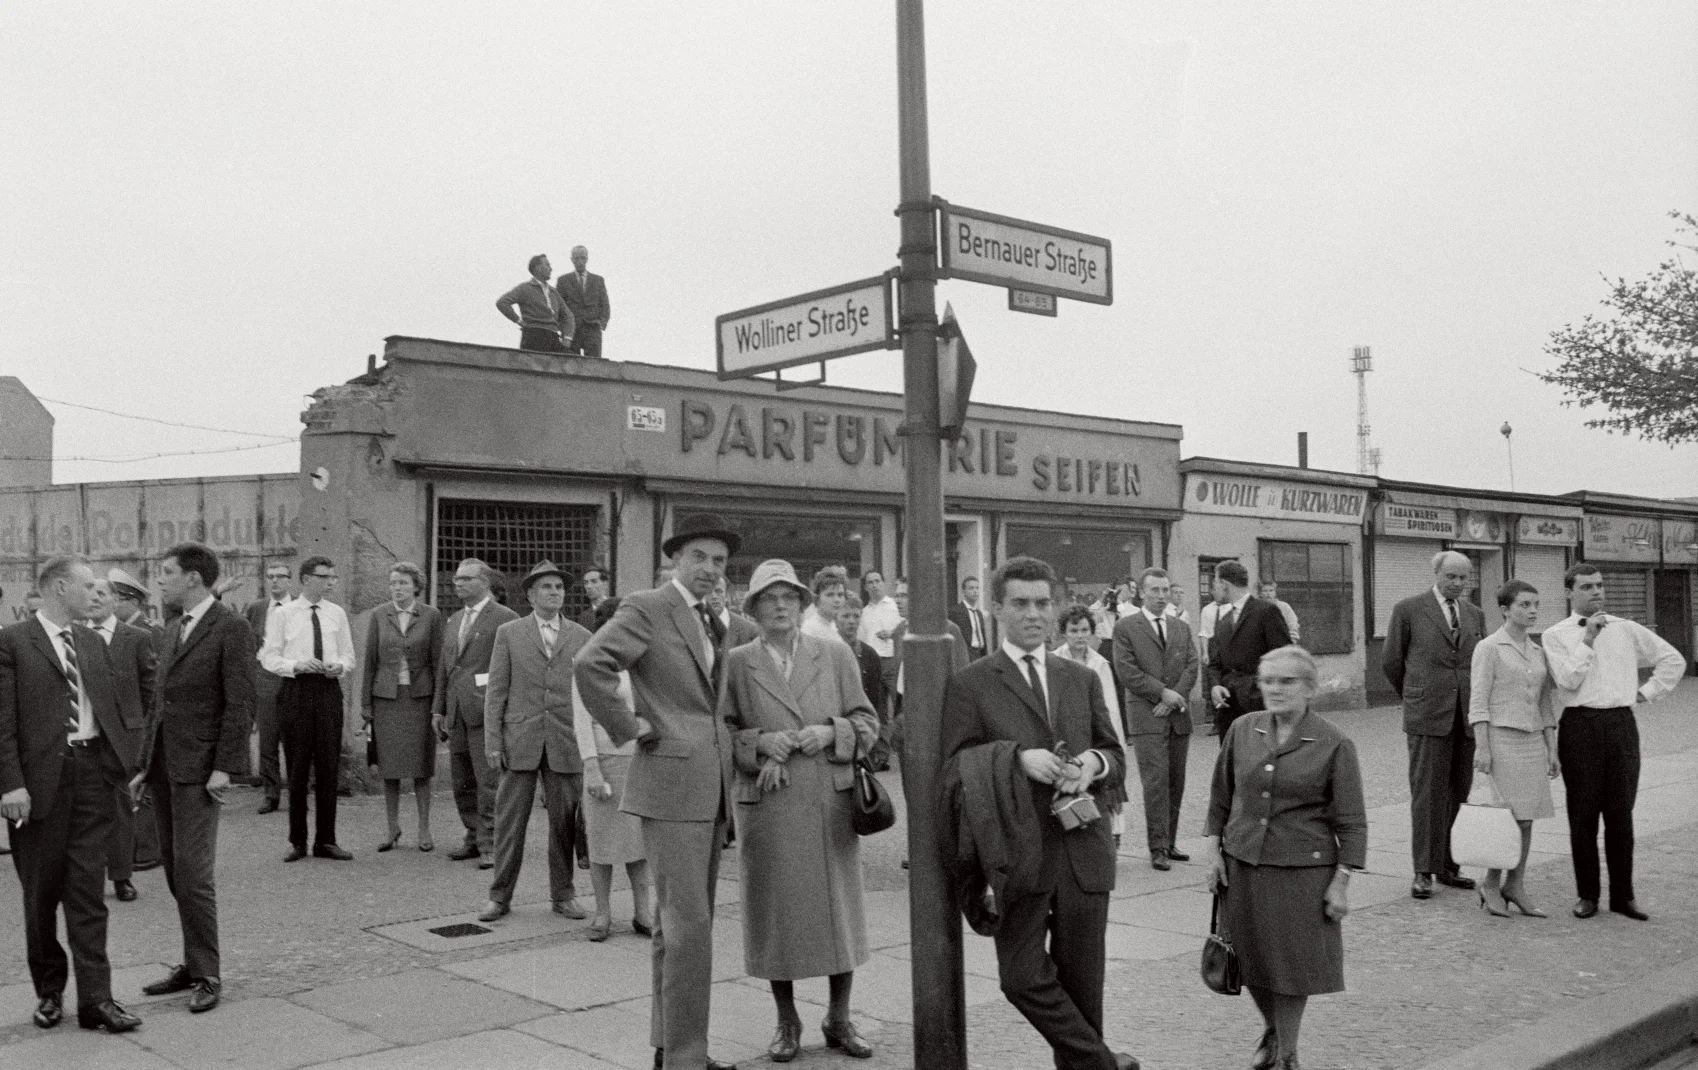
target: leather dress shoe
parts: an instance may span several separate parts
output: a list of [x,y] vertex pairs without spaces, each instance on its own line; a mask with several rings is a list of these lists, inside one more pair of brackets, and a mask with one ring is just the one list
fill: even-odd
[[466,844],[447,853],[449,859],[455,861],[461,861],[480,857],[480,850],[476,845]]
[[79,1008],[78,1013],[78,1024],[80,1028],[92,1030],[102,1030],[109,1033],[123,1033],[137,1028],[141,1023],[141,1019],[125,1010],[121,1005],[109,999],[92,1006]]
[[298,861],[306,857],[306,848],[302,845],[292,845],[283,858],[284,863],[290,863]]
[[653,931],[651,926],[637,919],[633,919],[632,924],[633,932],[637,935],[645,937],[652,937]]
[[1157,849],[1151,852],[1150,864],[1152,868],[1161,871],[1167,871],[1171,870],[1171,864],[1168,859],[1168,855],[1166,851],[1162,849]]
[[1182,862],[1187,862],[1191,861],[1191,856],[1174,848],[1167,849],[1167,856],[1171,861]]
[[115,898],[122,902],[132,902],[139,897],[132,881],[126,879],[113,881]]
[[855,1058],[871,1058],[874,1049],[858,1032],[852,1022],[834,1023],[827,1019],[822,1021],[821,1026],[828,1048],[839,1048],[846,1054]]
[[1115,1053],[1116,1066],[1117,1070],[1141,1070],[1141,1065],[1135,1057],[1127,1053]]
[[40,998],[37,1007],[32,1016],[33,1023],[43,1029],[56,1027],[63,1019],[62,994],[54,994]]
[[1411,887],[1411,896],[1416,899],[1423,900],[1431,898],[1434,893],[1434,879],[1433,874],[1421,873],[1416,875]]
[[1620,905],[1611,904],[1609,911],[1638,921],[1647,921],[1649,916],[1638,908],[1636,901],[1630,900]]
[[1477,883],[1474,879],[1463,875],[1459,872],[1454,873],[1448,872],[1442,872],[1436,875],[1437,882],[1446,886],[1463,890],[1473,890],[1477,887]]
[[1594,900],[1582,898],[1577,900],[1572,910],[1573,916],[1579,919],[1588,919],[1596,915],[1598,911],[1598,903]]
[[506,903],[501,903],[491,900],[487,904],[484,910],[476,917],[479,922],[493,922],[510,913],[510,906]]
[[[705,1070],[737,1070],[735,1064],[723,1062],[708,1057],[705,1066]],[[664,1049],[656,1048],[653,1065],[655,1070],[663,1070],[664,1064]]]
[[494,862],[492,858],[486,856],[479,859],[477,868],[481,870],[489,870],[493,868]]
[[265,798],[258,808],[257,813],[262,815],[274,812],[279,809],[279,800],[275,798]]
[[574,920],[581,920],[588,916],[573,896],[567,899],[555,901],[552,908],[555,913]]
[[187,990],[195,983],[184,964],[174,965],[164,979],[144,985],[142,990],[145,995],[152,996],[165,995]]
[[800,1023],[791,1024],[781,1023],[777,1028],[774,1037],[767,1050],[767,1055],[773,1063],[785,1063],[793,1060],[799,1052],[801,1029]]
[[312,853],[314,857],[342,861],[353,860],[353,854],[334,843],[320,844],[314,846]]
[[188,1008],[193,1013],[201,1013],[211,1010],[219,1004],[221,992],[221,981],[217,978],[200,978],[195,981],[189,1001]]

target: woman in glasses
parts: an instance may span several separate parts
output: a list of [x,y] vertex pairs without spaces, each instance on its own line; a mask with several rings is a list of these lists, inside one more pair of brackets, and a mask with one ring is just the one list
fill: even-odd
[[1265,1028],[1252,1063],[1253,1070],[1296,1070],[1298,1037],[1307,996],[1344,990],[1342,920],[1348,912],[1347,888],[1351,873],[1366,863],[1367,825],[1360,770],[1354,746],[1338,729],[1309,709],[1318,688],[1315,658],[1301,647],[1289,645],[1268,652],[1260,659],[1258,679],[1267,709],[1238,718],[1225,734],[1215,770],[1205,831],[1212,886],[1222,897],[1222,925],[1239,956],[1242,980],[1263,1016]]

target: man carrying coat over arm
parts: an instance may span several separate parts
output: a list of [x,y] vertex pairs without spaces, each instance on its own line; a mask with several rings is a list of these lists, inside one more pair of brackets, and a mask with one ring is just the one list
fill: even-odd
[[[628,773],[621,809],[640,818],[656,903],[652,957],[651,1042],[656,1049],[655,1066],[667,1070],[703,1070],[728,1066],[707,1056],[707,1037],[712,976],[712,925],[718,864],[730,817],[729,804],[733,775],[731,738],[717,711],[728,631],[705,601],[741,542],[718,515],[697,514],[684,517],[662,548],[673,560],[674,576],[655,590],[634,592],[576,656],[577,684],[585,707],[617,746],[635,738],[639,743]],[[619,673],[629,670],[635,713],[626,710],[618,697]]]

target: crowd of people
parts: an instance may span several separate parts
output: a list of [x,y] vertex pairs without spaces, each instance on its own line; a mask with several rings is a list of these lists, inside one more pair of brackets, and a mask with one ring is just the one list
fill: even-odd
[[[737,837],[745,971],[769,982],[777,1025],[768,1056],[785,1063],[802,1051],[794,981],[829,978],[824,1042],[856,1058],[873,1054],[850,1014],[854,972],[869,957],[853,793],[857,760],[885,763],[900,750],[907,584],[829,564],[804,581],[786,560],[761,562],[733,603],[725,569],[741,540],[720,518],[702,513],[680,522],[654,588],[615,598],[605,569],[573,575],[544,559],[523,578],[524,617],[494,595],[502,576],[474,557],[458,563],[452,615],[424,603],[425,572],[397,561],[360,644],[333,593],[336,565],[322,556],[265,569],[265,596],[239,612],[223,604],[218,559],[198,543],[172,547],[158,568],[167,623],[149,622],[146,589],[118,568],[99,577],[82,557],[54,557],[39,570],[34,614],[0,633],[0,813],[9,821],[39,1027],[59,1024],[69,971],[76,971],[80,1026],[123,1033],[141,1022],[111,996],[103,873],[121,900],[134,899],[133,870],[162,864],[182,927],[183,959],[145,992],[188,992],[191,1012],[214,1009],[222,993],[214,870],[219,814],[233,779],[247,774],[250,725],[258,725],[261,813],[275,812],[288,785],[288,862],[353,859],[336,835],[345,685],[353,679],[370,762],[383,781],[387,827],[379,852],[400,846],[402,782],[416,796],[416,848],[432,852],[431,785],[443,742],[464,837],[446,856],[492,871],[482,922],[509,914],[538,787],[546,808],[552,910],[582,920],[575,871],[587,868],[594,901],[589,940],[611,938],[614,867],[624,866],[632,891],[631,931],[652,941],[656,1067],[718,1067],[706,1051],[719,851]],[[1351,740],[1317,712],[1318,664],[1295,640],[1296,616],[1236,560],[1219,563],[1197,638],[1166,571],[1152,567],[1098,599],[1073,599],[1045,561],[1017,556],[994,571],[983,606],[978,576],[965,577],[948,615],[954,654],[943,710],[942,858],[969,924],[994,940],[1004,994],[1055,1049],[1058,1067],[1122,1070],[1139,1064],[1103,1038],[1104,937],[1129,767],[1138,771],[1151,866],[1188,861],[1176,838],[1198,687],[1219,739],[1201,848],[1221,923],[1264,1024],[1252,1066],[1293,1068],[1307,997],[1342,990],[1349,875],[1365,865],[1368,833],[1360,770]],[[1671,691],[1686,666],[1674,648],[1638,623],[1606,613],[1603,573],[1581,562],[1564,575],[1570,616],[1536,636],[1541,592],[1514,578],[1496,593],[1504,624],[1487,636],[1464,554],[1437,554],[1432,585],[1392,611],[1382,668],[1401,697],[1409,757],[1415,900],[1432,898],[1438,884],[1473,891],[1489,915],[1543,917],[1523,881],[1533,821],[1554,815],[1550,780],[1565,778],[1579,919],[1594,917],[1602,900],[1596,834],[1603,821],[1610,912],[1644,921],[1631,879],[1638,742],[1632,707]],[[1520,863],[1474,881],[1450,857],[1450,826],[1478,778],[1521,826]],[[574,581],[589,604],[577,622],[563,611]],[[70,958],[56,937],[62,910]]]

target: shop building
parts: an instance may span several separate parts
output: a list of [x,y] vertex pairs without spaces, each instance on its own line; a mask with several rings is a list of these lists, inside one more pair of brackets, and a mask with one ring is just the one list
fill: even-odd
[[1279,599],[1290,604],[1300,620],[1300,643],[1317,656],[1322,681],[1317,706],[1324,709],[1362,708],[1367,702],[1364,675],[1365,624],[1363,614],[1363,523],[1376,480],[1369,477],[1338,472],[1190,457],[1178,465],[1183,481],[1183,518],[1176,528],[1167,564],[1172,580],[1187,587],[1183,603],[1194,622],[1210,597],[1213,569],[1223,561],[1236,560],[1245,565],[1253,583],[1276,582]]
[[1605,582],[1607,612],[1636,620],[1656,632],[1685,656],[1690,671],[1698,672],[1693,656],[1698,643],[1692,606],[1698,601],[1698,503],[1651,499],[1584,491],[1564,496],[1584,509],[1581,547],[1583,560],[1600,566]]
[[[787,557],[804,576],[825,563],[845,563],[855,579],[876,568],[889,577],[907,572],[903,551],[903,415],[900,395],[825,386],[778,392],[766,381],[720,382],[712,373],[672,367],[562,357],[397,336],[387,341],[384,364],[347,384],[319,390],[303,419],[301,552],[327,554],[339,563],[347,605],[356,613],[386,598],[387,569],[395,560],[413,560],[432,578],[431,602],[452,604],[451,576],[459,559],[474,555],[514,578],[545,556],[577,575],[593,563],[611,568],[617,593],[653,585],[663,540],[689,513],[718,512],[744,537],[728,571],[736,589],[764,557]],[[951,587],[1019,553],[1036,554],[1055,564],[1076,592],[1092,593],[1163,558],[1179,510],[1177,426],[974,404],[963,435],[946,458],[947,562]],[[568,611],[581,609],[581,592],[574,589]]]

